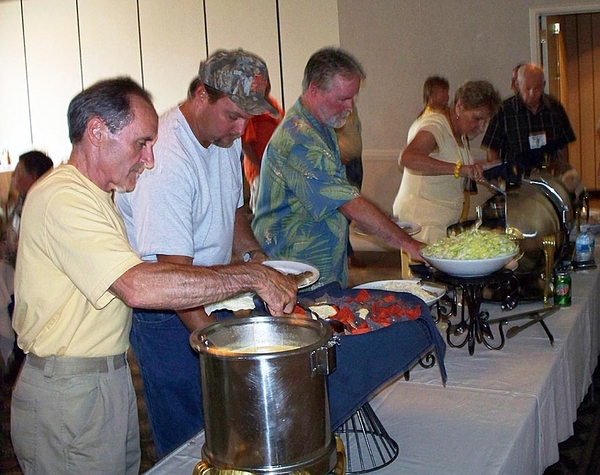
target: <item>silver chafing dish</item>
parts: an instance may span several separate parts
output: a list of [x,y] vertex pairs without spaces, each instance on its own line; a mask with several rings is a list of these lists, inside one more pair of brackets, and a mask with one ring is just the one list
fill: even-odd
[[[523,255],[514,274],[518,282],[518,300],[538,300],[547,298],[548,280],[552,277],[547,275],[558,261],[569,261],[571,256],[570,232],[573,227],[577,205],[574,197],[558,178],[545,171],[534,170],[528,178],[523,178],[519,186],[508,188],[504,194],[496,194],[478,208],[478,213],[484,227],[502,229],[518,238]],[[492,300],[502,300],[506,298],[506,292],[516,292],[514,283],[511,288],[495,289],[486,289],[485,298]],[[551,262],[546,262],[549,254]]]

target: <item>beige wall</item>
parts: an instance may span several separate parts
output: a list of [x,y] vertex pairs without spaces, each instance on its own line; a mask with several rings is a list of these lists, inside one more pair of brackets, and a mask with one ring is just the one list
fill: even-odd
[[[567,6],[575,9],[585,4],[599,8],[598,1],[572,0],[338,0],[339,25],[341,46],[356,55],[365,67],[367,75],[359,100],[363,132],[366,183],[364,193],[389,212],[401,177],[395,161],[405,143],[408,128],[421,109],[422,84],[426,77],[433,74],[443,75],[449,80],[452,94],[462,82],[472,79],[487,79],[494,83],[503,96],[509,93],[510,72],[517,62],[531,59],[530,46],[530,8]],[[474,149],[482,157],[476,142]]]

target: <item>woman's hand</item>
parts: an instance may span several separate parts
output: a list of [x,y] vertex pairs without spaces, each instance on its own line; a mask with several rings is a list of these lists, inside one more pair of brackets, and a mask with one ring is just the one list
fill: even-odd
[[482,164],[476,163],[472,165],[462,165],[459,170],[459,176],[464,177],[471,179],[476,180],[482,179],[484,170]]

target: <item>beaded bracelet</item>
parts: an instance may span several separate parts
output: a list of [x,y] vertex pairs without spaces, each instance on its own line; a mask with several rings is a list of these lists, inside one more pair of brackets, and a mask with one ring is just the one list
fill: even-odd
[[463,164],[461,163],[463,162],[457,161],[455,166],[454,169],[454,177],[458,179],[460,177],[459,173],[462,166]]

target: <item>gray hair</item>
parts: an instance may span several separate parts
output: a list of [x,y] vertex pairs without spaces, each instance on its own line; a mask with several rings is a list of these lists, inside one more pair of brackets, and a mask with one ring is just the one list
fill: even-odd
[[89,120],[93,117],[99,117],[113,134],[121,130],[134,119],[130,102],[132,96],[137,96],[153,107],[151,95],[138,84],[129,77],[118,77],[97,82],[74,97],[69,105],[67,115],[70,140],[72,144],[78,143],[83,137]]
[[536,72],[541,74],[543,82],[545,83],[545,74],[543,69],[534,63],[526,63],[519,66],[517,73],[517,86],[519,86],[522,82],[526,73],[529,72]]
[[340,76],[347,78],[356,78],[365,79],[366,75],[360,63],[350,54],[338,48],[323,48],[312,55],[306,65],[302,85],[304,93],[309,88],[310,84],[314,84],[318,88],[322,90],[329,90],[333,77]]
[[483,80],[478,81],[469,81],[462,85],[456,92],[454,102],[456,104],[460,100],[466,110],[471,110],[485,107],[489,109],[492,116],[498,111],[502,103],[501,97],[499,93],[490,82]]

